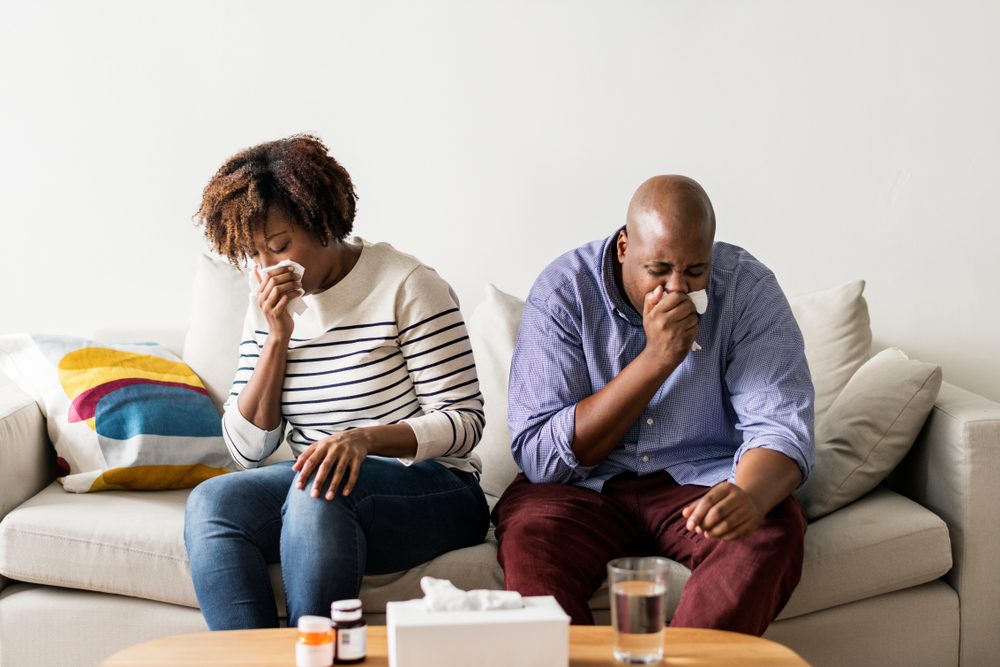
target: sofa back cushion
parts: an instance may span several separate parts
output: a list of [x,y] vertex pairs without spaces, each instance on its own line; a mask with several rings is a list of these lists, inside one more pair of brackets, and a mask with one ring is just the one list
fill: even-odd
[[898,349],[890,348],[874,356],[856,372],[816,426],[816,460],[811,476],[795,494],[810,520],[824,516],[855,500],[875,488],[900,462],[913,444],[936,400],[942,381],[942,374],[939,366],[910,359]]
[[857,370],[870,356],[872,338],[867,304],[863,296],[865,282],[857,279],[835,288],[813,292],[790,298],[789,302],[804,339],[806,356],[815,390],[815,423],[819,423],[834,400]]
[[203,380],[211,398],[219,410],[228,397],[238,365],[240,336],[249,302],[249,289],[246,277],[224,259],[203,252],[198,259],[193,287],[189,327],[184,341],[182,357]]
[[512,355],[524,306],[523,301],[488,284],[485,290],[485,298],[475,309],[467,325],[476,363],[480,389],[484,396],[486,423],[481,440],[476,449],[483,463],[482,488],[487,495],[494,499],[498,498],[519,470],[512,457],[510,448],[511,436],[507,425],[508,383]]

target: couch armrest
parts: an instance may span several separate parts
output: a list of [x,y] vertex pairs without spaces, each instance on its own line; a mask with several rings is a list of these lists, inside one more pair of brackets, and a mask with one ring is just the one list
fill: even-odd
[[912,449],[890,479],[891,486],[933,511],[947,523],[952,544],[953,568],[944,578],[959,593],[961,620],[960,660],[963,665],[991,664],[1000,653],[1000,634],[996,630],[1000,621],[1000,578],[996,577],[995,568],[1000,559],[1000,532],[997,521],[1000,511],[1000,403],[943,382],[936,404]]
[[[35,401],[4,377],[0,382],[0,521],[12,510],[37,493],[54,479],[54,453],[49,443],[44,419]],[[0,576],[0,589],[6,586],[7,580]]]

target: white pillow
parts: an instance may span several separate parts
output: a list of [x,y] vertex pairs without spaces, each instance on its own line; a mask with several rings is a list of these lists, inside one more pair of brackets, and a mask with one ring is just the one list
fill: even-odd
[[899,463],[912,446],[936,400],[942,381],[940,366],[909,359],[898,349],[890,348],[874,356],[855,373],[816,427],[816,460],[811,476],[795,494],[810,519],[815,519],[834,511],[874,489]]
[[485,493],[497,499],[519,471],[511,455],[511,436],[507,425],[508,383],[512,355],[524,306],[523,301],[488,284],[485,290],[485,298],[474,310],[468,324],[469,333],[475,359],[480,389],[484,397],[486,424],[481,440],[475,451],[483,461],[481,485]]
[[217,408],[221,408],[228,396],[238,367],[240,338],[249,300],[249,288],[245,275],[223,259],[203,253],[199,256],[192,293],[192,303],[189,328],[185,336],[182,357],[201,378]]
[[864,281],[856,280],[835,288],[805,294],[789,299],[793,314],[803,334],[806,356],[815,390],[815,420],[818,424],[834,400],[857,370],[870,356],[872,338],[867,304],[863,296]]

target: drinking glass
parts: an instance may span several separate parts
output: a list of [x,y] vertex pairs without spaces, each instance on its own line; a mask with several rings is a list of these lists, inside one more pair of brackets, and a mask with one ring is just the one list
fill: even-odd
[[660,661],[663,656],[668,565],[669,560],[659,557],[626,557],[613,560],[608,563],[608,584],[614,641],[613,654],[618,661],[631,664],[646,664]]

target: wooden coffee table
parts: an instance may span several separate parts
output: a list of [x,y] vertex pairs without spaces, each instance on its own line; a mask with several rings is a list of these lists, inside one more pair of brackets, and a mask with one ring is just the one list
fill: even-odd
[[[101,667],[249,667],[294,667],[297,629],[277,629],[204,632],[161,638],[136,645],[119,652],[104,661]],[[786,647],[772,641],[744,634],[712,630],[680,628],[666,628],[664,665],[722,665],[775,667],[808,665],[798,655]],[[611,655],[612,633],[610,626],[570,626],[570,666],[579,667],[620,666]],[[362,665],[366,667],[387,667],[386,627],[370,626],[368,641],[368,658]]]

